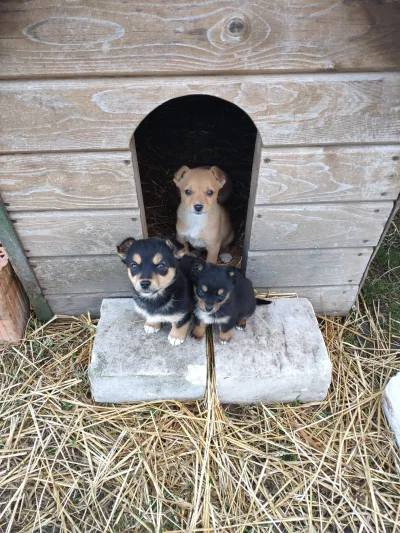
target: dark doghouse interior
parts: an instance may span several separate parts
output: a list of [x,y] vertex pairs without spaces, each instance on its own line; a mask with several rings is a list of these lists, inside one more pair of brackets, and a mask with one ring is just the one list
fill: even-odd
[[257,130],[249,116],[237,106],[223,100],[209,96],[195,95],[170,100],[157,108],[144,119],[137,129],[134,136],[138,159],[144,204],[149,237],[175,235],[176,213],[179,202],[179,197],[173,181],[174,172],[183,165],[194,167],[216,165],[229,174],[233,182],[233,193],[226,206],[230,213],[235,232],[235,244],[232,250],[234,264],[239,264],[242,256],[253,159]]

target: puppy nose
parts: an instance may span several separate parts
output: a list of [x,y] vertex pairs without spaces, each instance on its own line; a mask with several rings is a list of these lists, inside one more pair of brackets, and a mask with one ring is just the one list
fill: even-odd
[[203,207],[203,205],[199,204],[195,204],[194,207],[195,211],[199,213],[202,211]]
[[151,282],[148,280],[142,280],[140,283],[141,287],[144,289],[148,289],[150,286]]
[[205,305],[205,308],[207,312],[208,312],[212,311],[213,307],[213,305]]

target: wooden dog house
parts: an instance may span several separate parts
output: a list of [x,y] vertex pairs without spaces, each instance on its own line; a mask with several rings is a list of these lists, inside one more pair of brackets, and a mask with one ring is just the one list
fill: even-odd
[[166,3],[83,0],[58,2],[13,0],[0,4],[0,110],[2,119],[0,137],[0,195],[46,300],[55,314],[76,314],[89,311],[96,316],[103,298],[130,296],[130,284],[114,249],[118,242],[129,235],[147,235],[134,133],[138,125],[161,104],[180,97],[205,94],[232,103],[245,112],[257,128],[244,247],[244,268],[256,287],[308,297],[319,313],[346,315],[354,301],[369,263],[393,212],[400,192],[399,152],[400,132],[400,4],[393,2],[327,0],[314,4],[304,0],[254,3],[238,1],[185,2],[177,0]]

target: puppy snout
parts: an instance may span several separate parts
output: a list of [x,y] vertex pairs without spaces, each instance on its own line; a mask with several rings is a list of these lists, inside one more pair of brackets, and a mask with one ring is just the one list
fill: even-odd
[[200,213],[201,213],[203,209],[203,205],[199,204],[195,204],[194,206],[195,212]]
[[207,312],[211,312],[212,311],[214,306],[212,305],[207,305],[206,303],[205,308]]
[[151,283],[149,280],[142,280],[140,283],[141,288],[145,290],[149,288]]

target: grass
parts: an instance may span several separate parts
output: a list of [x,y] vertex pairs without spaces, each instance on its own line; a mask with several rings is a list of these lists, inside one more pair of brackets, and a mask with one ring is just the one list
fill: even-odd
[[394,332],[398,335],[400,332],[400,210],[396,216],[385,238],[376,255],[372,264],[362,291],[367,307],[370,307],[380,301],[380,319],[384,321],[390,321]]

